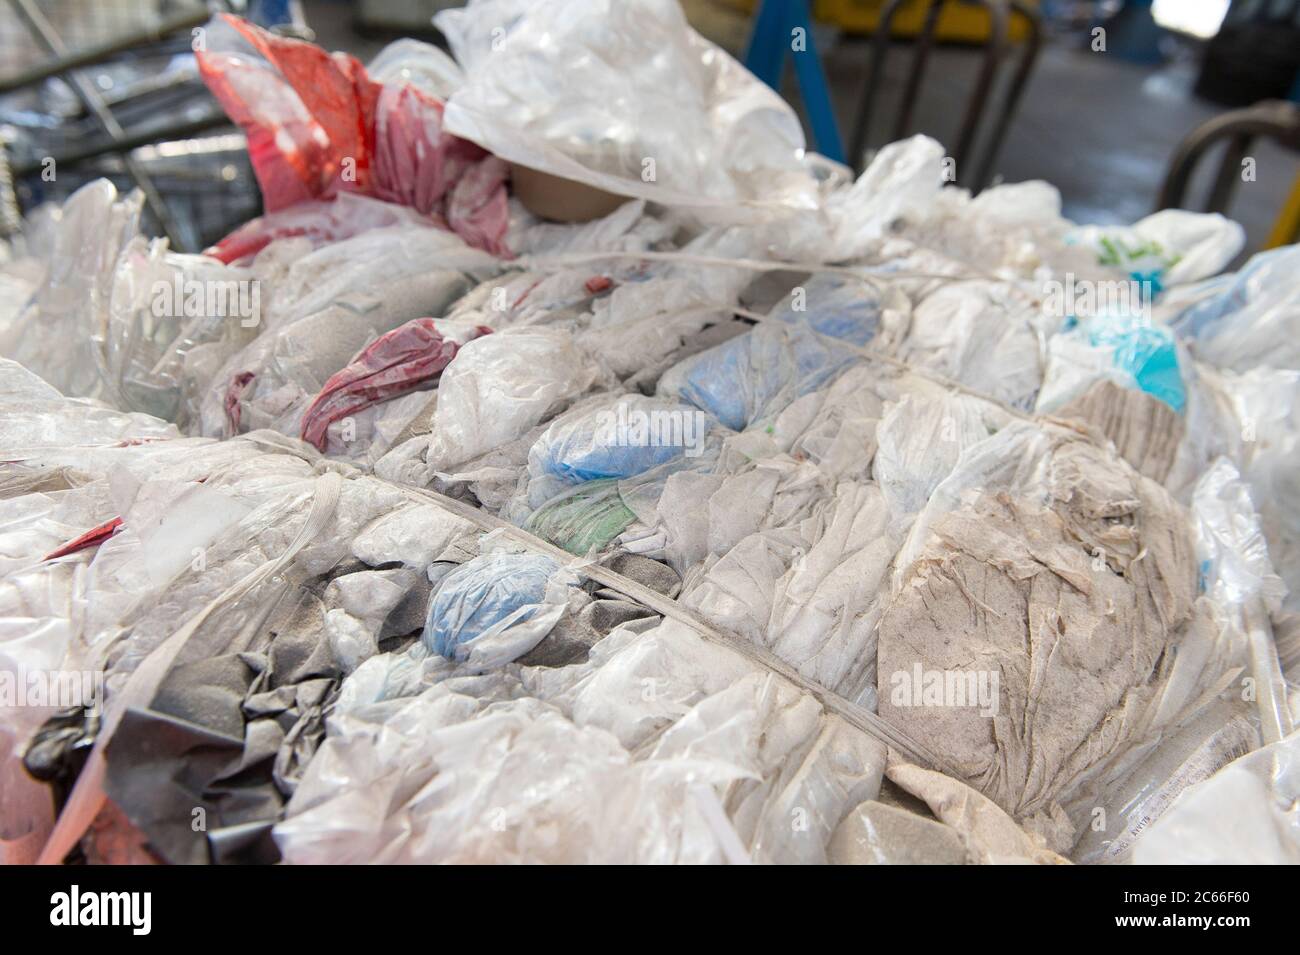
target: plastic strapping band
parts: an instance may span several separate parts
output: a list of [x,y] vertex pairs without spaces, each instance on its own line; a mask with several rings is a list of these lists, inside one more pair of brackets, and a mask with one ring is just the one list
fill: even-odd
[[775,654],[745,638],[709,624],[670,598],[588,559],[578,558],[542,539],[489,513],[437,492],[408,485],[399,485],[403,491],[434,503],[484,531],[498,531],[531,549],[545,554],[579,574],[630,597],[665,617],[687,626],[709,641],[722,645],[762,668],[774,673],[815,698],[825,709],[915,762],[941,771],[958,779],[963,778],[942,759],[899,729],[863,707],[806,678]]

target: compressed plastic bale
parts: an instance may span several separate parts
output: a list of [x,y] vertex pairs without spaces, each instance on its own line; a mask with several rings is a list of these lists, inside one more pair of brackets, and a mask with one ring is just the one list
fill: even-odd
[[1197,560],[1188,516],[1161,488],[1090,443],[1061,434],[1040,434],[1030,425],[1012,425],[966,454],[953,474],[937,488],[896,561],[896,579],[880,625],[878,673],[881,715],[950,760],[957,773],[1059,851],[1067,851],[1107,782],[1165,730],[1193,712],[1240,673],[1244,648],[1231,634],[1219,631],[1211,601],[1197,597]]
[[447,658],[479,666],[500,665],[528,652],[544,638],[559,617],[554,611],[555,596],[551,581],[560,569],[552,558],[534,554],[493,553],[474,558],[447,574],[434,590],[421,640],[429,650]]
[[[735,398],[734,418],[747,433],[725,434],[725,447],[696,470],[677,471],[661,482],[638,480],[686,458],[683,453],[659,462],[646,448],[587,441],[588,431],[566,431],[585,411],[561,412],[567,404],[614,382],[600,370],[608,364],[626,388],[652,388],[670,354],[695,350],[681,331],[725,313],[754,272],[740,267],[660,267],[651,261],[552,272],[544,257],[557,251],[587,251],[576,230],[527,225],[525,230],[544,261],[501,281],[514,304],[503,314],[487,306],[494,282],[480,286],[463,306],[493,328],[549,332],[575,343],[583,359],[540,371],[532,356],[482,375],[483,388],[430,394],[425,414],[410,433],[426,434],[437,408],[519,382],[547,393],[527,395],[528,411],[515,417],[511,402],[460,402],[471,440],[501,425],[476,456],[453,461],[461,446],[417,439],[432,469],[467,463],[475,478],[455,493],[494,511],[504,506],[525,466],[530,472],[518,488],[543,494],[533,507],[504,515],[575,554],[588,555],[614,544],[668,557],[684,575],[688,600],[726,577],[736,586],[712,590],[717,601],[695,607],[713,622],[726,624],[801,666],[805,674],[864,705],[875,705],[877,662],[906,642],[930,643],[925,628],[937,618],[951,625],[945,636],[965,650],[972,630],[997,631],[1021,606],[995,599],[1003,582],[983,566],[971,569],[965,558],[973,553],[1029,594],[1023,653],[999,671],[1005,687],[1060,687],[1058,665],[1079,670],[1068,707],[1053,698],[1036,699],[999,728],[1000,764],[968,782],[997,801],[945,776],[914,783],[954,831],[970,834],[959,822],[983,816],[1009,844],[1005,853],[971,837],[966,846],[972,859],[1036,858],[1036,838],[1020,831],[1017,820],[1063,849],[1090,807],[1102,806],[1123,824],[1147,825],[1149,808],[1172,795],[1166,774],[1151,791],[1142,775],[1161,776],[1166,756],[1183,783],[1217,763],[1224,752],[1253,745],[1246,718],[1234,715],[1223,733],[1191,739],[1218,710],[1200,705],[1230,681],[1238,660],[1225,629],[1226,615],[1247,591],[1276,609],[1277,581],[1265,567],[1270,559],[1288,579],[1289,527],[1294,429],[1289,426],[1295,371],[1259,369],[1221,376],[1207,368],[1203,377],[1230,382],[1209,398],[1199,394],[1201,373],[1174,349],[1174,366],[1186,395],[1187,419],[1147,391],[1173,391],[1167,338],[1158,325],[1124,330],[1077,328],[1052,343],[1074,340],[1100,358],[1077,363],[1093,385],[1082,397],[1109,396],[1096,420],[1083,413],[1137,469],[1159,480],[1168,448],[1139,440],[1138,430],[1159,430],[1168,419],[1191,434],[1179,446],[1177,497],[1190,496],[1203,511],[1194,561],[1171,560],[1165,551],[1181,547],[1186,527],[1166,519],[1148,486],[1116,479],[1120,469],[1095,467],[1054,446],[1058,431],[1047,425],[1027,450],[985,433],[1005,427],[1007,419],[994,411],[979,415],[978,426],[941,452],[929,412],[946,404],[882,371],[884,363],[839,359],[853,353],[835,342],[867,345],[1020,407],[1032,407],[1044,372],[1038,336],[1052,331],[1051,323],[1017,309],[1009,283],[887,277],[891,268],[965,276],[960,264],[918,251],[901,260],[883,254],[878,272],[894,291],[905,287],[919,304],[891,317],[877,286],[820,274],[806,280],[807,312],[783,303],[747,339],[744,351],[716,382],[707,368],[688,382],[693,394],[644,400],[709,416],[702,406]],[[824,861],[826,846],[847,807],[859,805],[879,776],[874,742],[827,719],[807,696],[795,700],[761,671],[738,680],[729,663],[692,646],[694,635],[674,637],[630,601],[588,597],[568,587],[569,600],[543,599],[503,632],[499,646],[481,642],[461,661],[433,655],[418,641],[380,698],[357,709],[339,707],[337,733],[284,831],[296,859],[439,861],[738,861]],[[60,546],[85,539],[87,547],[54,561],[52,568],[8,574],[0,585],[0,632],[55,655],[79,639],[84,615],[86,635],[115,633],[121,611],[128,603],[142,608],[111,664],[123,676],[213,595],[284,548],[301,513],[300,487],[322,463],[292,440],[250,462],[233,453],[211,453],[211,445],[185,444],[175,456],[192,458],[184,465],[113,444],[175,437],[158,422],[133,424],[88,402],[25,419],[24,398],[6,395],[4,404],[15,412],[3,432],[24,439],[18,453],[31,458],[3,482],[5,495],[19,487],[33,491],[3,510],[5,559],[20,563],[31,542],[49,543],[34,553],[56,554]],[[400,570],[357,571],[323,588],[332,603],[317,634],[345,668],[374,675],[381,641],[418,630],[420,622],[386,633],[389,616],[413,601],[421,610],[434,599],[424,587],[369,586],[370,576],[410,578],[435,560],[439,587],[476,548],[477,529],[458,519],[422,519],[382,482],[349,478],[341,495],[338,518],[305,545],[292,571],[318,575],[349,551],[371,564],[404,564]],[[932,182],[938,144],[917,143],[888,151],[891,165],[851,187],[854,196],[828,182],[824,191],[839,199],[821,260],[850,261],[887,232],[880,247],[903,248],[929,203],[942,210],[958,239],[981,237],[964,258],[986,274],[1032,274],[1057,268],[1056,234],[1063,228],[1053,190],[1041,184],[1001,187],[970,200]],[[364,290],[383,300],[393,291],[390,266],[417,258],[399,258],[420,232],[449,237],[391,212],[380,199],[350,194],[302,203],[311,213],[289,223],[294,206],[275,214],[274,245],[257,265],[278,300],[269,315],[275,333],[327,310],[340,322],[368,309],[350,297],[353,275],[377,276]],[[245,416],[241,426],[270,423],[297,434],[296,412],[346,361],[335,347],[311,348],[312,334],[293,334],[255,373],[239,368],[226,382],[223,408]],[[435,129],[420,97],[395,84],[380,94],[374,159],[403,170],[392,197],[424,205],[423,133]],[[1149,248],[1107,238],[1103,255],[1120,250],[1108,270],[1127,265],[1148,288],[1174,281],[1180,254],[1196,272],[1221,251],[1222,230],[1209,219],[1181,219],[1209,238],[1200,250],[1172,242]],[[601,235],[599,251],[623,252],[625,262],[640,250],[670,248],[677,217],[647,225],[632,202],[610,217],[616,227]],[[1085,755],[1059,772],[1055,759],[1069,747],[1060,740],[1093,716],[1097,677],[1130,667],[1131,690],[1075,747]],[[584,603],[593,624],[598,610],[621,631],[593,643],[591,628],[578,627],[550,648],[548,639],[515,656],[550,618]],[[755,229],[733,244],[710,236],[694,250],[702,255],[808,261],[766,241],[771,232]],[[215,522],[227,508],[206,490],[237,502],[238,528],[209,542],[203,519],[184,529],[174,526],[211,500]],[[1131,583],[1144,576],[1179,579],[1151,597],[1155,614],[1135,614],[1109,576]],[[878,651],[875,629],[883,612],[896,611],[899,591],[923,574],[928,574],[914,627],[886,619]],[[1229,284],[1190,290],[1192,305],[1225,294],[1226,316],[1241,295],[1251,303],[1263,270],[1237,287]],[[332,240],[348,233],[349,209],[378,233],[400,222],[362,259],[358,242]],[[472,195],[497,195],[489,184],[499,171],[486,162],[462,177]],[[897,560],[894,587],[880,590],[898,541],[893,534],[916,517],[917,530]],[[211,562],[204,581],[184,571],[185,557],[199,539]],[[126,503],[125,522],[112,537],[86,539],[86,528],[109,527],[118,502]],[[1089,577],[1079,554],[1097,576],[1081,626],[1076,593]],[[959,764],[985,740],[961,735],[954,752],[934,746]],[[722,309],[674,322],[658,305]],[[258,631],[243,607],[226,628],[243,639]],[[1222,402],[1230,413],[1192,419],[1197,400]],[[1244,478],[1219,481],[1227,462],[1207,465],[1217,452],[1230,455]],[[509,710],[510,718],[472,727],[471,718],[488,707]],[[1154,632],[1165,638],[1161,667],[1146,668]],[[838,221],[855,243],[853,256],[829,240]],[[1060,517],[1067,530],[1057,540],[1047,519],[1026,500]],[[1127,621],[1130,645],[1124,648],[1109,622],[1094,617]],[[540,772],[534,757],[538,748],[564,755]],[[696,677],[663,690],[663,677],[697,669]],[[427,792],[455,793],[454,806],[429,804]],[[590,384],[574,388],[567,374],[594,368]],[[408,270],[419,276],[433,270],[444,250],[428,247],[435,260]],[[39,628],[24,628],[21,611],[39,606]],[[854,232],[853,213],[868,206],[874,214]],[[157,590],[165,576],[178,576],[175,594]],[[1136,791],[1135,816],[1115,811]],[[812,822],[812,833],[790,828],[791,817]],[[1254,494],[1263,518],[1244,519]],[[1224,324],[1216,337],[1220,346],[1236,334]],[[530,446],[538,451],[537,474],[525,460]],[[897,526],[886,524],[890,504],[903,518]],[[248,249],[267,235],[250,229]],[[1052,357],[1067,367],[1073,359],[1064,350]],[[456,197],[444,192],[441,209],[449,211]],[[219,691],[216,678],[199,684],[204,691]],[[740,286],[708,276],[742,276]],[[1135,410],[1153,407],[1148,420],[1134,418]],[[146,473],[154,465],[168,472],[155,480]],[[447,689],[430,691],[430,684],[451,678]],[[1241,353],[1269,351],[1256,341]],[[328,204],[327,223],[311,223]],[[474,202],[466,200],[461,210],[473,219]],[[1287,345],[1277,343],[1271,354],[1285,357]],[[154,523],[166,539],[148,539]],[[394,697],[426,693],[418,703]],[[1188,613],[1183,597],[1199,591]],[[546,697],[546,710],[524,695]],[[619,736],[619,747],[608,747],[608,732]],[[261,434],[250,442],[270,443],[275,436]],[[409,479],[422,482],[428,474],[417,469]],[[111,479],[102,473],[102,462],[112,462]],[[552,673],[519,673],[536,665]],[[707,769],[689,763],[706,754]],[[1022,769],[1029,783],[1015,792]],[[93,471],[93,486],[77,484]],[[959,406],[970,399],[942,396]],[[311,268],[287,268],[296,259]],[[185,483],[200,489],[184,497]],[[290,238],[299,223],[306,234]],[[446,262],[449,274],[463,266]],[[300,331],[322,332],[310,323]]]

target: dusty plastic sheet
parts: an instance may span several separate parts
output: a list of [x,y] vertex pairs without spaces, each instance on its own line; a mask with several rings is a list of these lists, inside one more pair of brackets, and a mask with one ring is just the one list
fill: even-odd
[[529,451],[529,471],[536,477],[549,475],[569,484],[605,478],[630,478],[680,457],[699,453],[713,424],[707,417],[700,417],[687,405],[636,396],[618,396],[601,406],[586,406],[578,413],[559,416]]
[[42,280],[25,304],[0,331],[0,353],[32,369],[61,392],[73,396],[99,396],[98,338],[111,301],[118,258],[136,233],[144,198],[138,191],[121,198],[108,180],[97,180],[75,191],[50,227]]
[[[313,456],[298,444],[258,451],[252,436],[228,442],[107,448],[101,458],[133,461],[159,481],[206,479],[192,488],[262,500],[207,541],[203,571],[185,563],[158,571],[168,596],[118,606],[130,624],[127,644],[112,654],[110,684],[120,687],[97,753],[74,793],[46,858],[57,858],[108,799],[127,808],[126,818],[170,861],[269,861],[277,851],[265,838],[284,798],[304,786],[301,770],[322,739],[322,718],[341,673],[366,671],[366,662],[407,660],[406,651],[380,651],[385,626],[396,614],[418,631],[422,618],[406,615],[402,592],[421,594],[415,569],[468,550],[462,522],[360,475],[334,482],[329,509],[315,507],[321,485],[338,475],[312,476]],[[615,762],[626,767],[626,787],[613,786],[600,761],[566,783],[567,797],[583,816],[603,806],[622,824],[639,802],[614,815],[607,799],[644,793],[644,777],[665,777],[653,832],[695,829],[696,807],[707,816],[697,849],[682,849],[684,859],[786,858],[794,847],[815,862],[845,806],[873,795],[884,753],[875,744],[804,702],[790,738],[733,771],[728,736],[720,737],[705,778],[740,782],[724,801],[717,791],[700,789],[703,754],[691,729],[669,735],[683,751],[662,745],[647,766],[629,749],[610,750]],[[672,858],[668,842],[613,843],[603,839],[564,847],[571,857]],[[580,617],[594,632],[593,646],[628,615],[645,620],[647,611],[601,596]],[[817,808],[816,837],[787,846],[786,800]],[[768,731],[787,724],[792,697],[785,688],[755,700]],[[133,533],[95,553],[95,563],[140,559],[150,543]],[[185,493],[166,505],[159,486],[139,492],[137,507],[162,509],[164,530],[176,534],[166,515],[188,515]],[[753,680],[701,713],[728,726],[737,705],[767,685]],[[602,711],[615,718],[620,708],[600,692],[576,689],[586,725]],[[556,728],[558,755],[577,728],[562,706],[546,723]],[[711,652],[710,679],[749,671],[725,653]],[[525,830],[512,830],[522,858],[539,858],[548,851]],[[213,474],[214,454],[241,451],[244,467]],[[580,666],[573,673],[537,676],[540,682],[559,680],[551,697],[596,666]],[[583,641],[580,628],[560,622],[547,637]],[[427,818],[418,806],[412,812],[442,832],[450,808]],[[446,860],[451,849],[428,846],[412,858]],[[208,829],[197,834],[190,824],[193,807],[204,808]],[[327,826],[357,825],[341,803]],[[682,709],[659,704],[650,710],[675,723]],[[144,528],[153,521],[128,509],[127,528]],[[468,785],[494,785],[497,775],[460,776]],[[330,581],[323,591],[297,585],[321,574]],[[185,786],[167,783],[179,764],[186,767]],[[520,700],[520,708],[550,712],[539,700]],[[168,544],[188,559],[190,538]],[[267,631],[279,633],[268,655],[261,645]],[[664,651],[663,666],[677,666],[681,654]],[[409,577],[395,576],[394,560],[412,568]],[[689,781],[690,803],[675,797]],[[507,806],[513,820],[528,804]],[[207,607],[196,617],[190,609],[206,599]]]
[[541,504],[524,519],[523,527],[570,553],[579,556],[602,551],[618,538],[635,520],[635,514],[624,504],[615,479],[585,481],[576,487],[563,491]]
[[1237,223],[1219,214],[1204,214],[1175,209],[1167,209],[1150,215],[1128,227],[1081,226],[1071,232],[1065,241],[1092,247],[1097,251],[1100,264],[1119,269],[1157,289],[1200,280],[1222,271],[1241,250],[1245,242],[1244,229]]
[[449,470],[484,452],[516,438],[540,421],[556,403],[579,396],[600,380],[607,380],[606,373],[573,339],[570,333],[552,329],[512,328],[471,341],[459,351],[456,359],[442,376],[428,452],[429,464],[439,470]]
[[[270,294],[255,338],[223,356],[200,405],[200,427],[205,434],[221,435],[268,426],[287,434],[302,434],[302,415],[327,383],[375,339],[410,321],[441,313],[471,285],[471,274],[494,270],[493,259],[449,233],[409,225],[375,229],[314,250],[276,244],[254,262],[253,270]],[[290,262],[281,262],[274,254],[281,251]]]
[[787,327],[776,323],[764,324],[747,334],[742,335],[671,368],[660,381],[658,391],[661,395],[679,398],[708,413],[730,429],[741,432],[762,418],[774,415],[789,402],[825,384],[852,359],[847,353],[837,352],[821,338],[799,324]]
[[362,232],[394,225],[431,225],[431,220],[406,207],[350,192],[344,192],[333,198],[304,200],[276,212],[269,213],[249,221],[222,239],[204,253],[227,263],[242,263],[254,257],[268,245],[279,239],[305,238],[315,247],[349,238]]
[[1131,314],[1097,315],[1052,338],[1043,389],[1037,400],[1037,410],[1051,412],[1082,394],[1097,380],[1112,380],[1124,387],[1151,394],[1179,413],[1184,412],[1187,397],[1174,336],[1168,328]]
[[[931,496],[894,565],[895,584],[881,620],[878,667],[881,714],[960,762],[959,773],[1058,851],[1067,852],[1082,830],[1096,794],[1162,734],[1201,708],[1240,674],[1245,657],[1242,637],[1216,622],[1213,603],[1199,597],[1193,530],[1185,513],[1162,488],[1086,441],[1014,424],[971,450]],[[942,680],[936,692],[928,673],[961,675],[962,706],[950,701]],[[967,671],[990,686],[966,680]]]
[[1169,312],[1176,312],[1170,323],[1180,334],[1194,341],[1197,354],[1217,366],[1243,371],[1257,367],[1294,368],[1300,364],[1300,354],[1295,351],[1294,327],[1296,319],[1296,277],[1300,272],[1300,248],[1292,245],[1254,255],[1239,272],[1214,278],[1183,290],[1166,305]]

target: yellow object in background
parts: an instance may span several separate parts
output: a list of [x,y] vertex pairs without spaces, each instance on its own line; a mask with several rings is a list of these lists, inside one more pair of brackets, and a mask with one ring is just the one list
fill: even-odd
[[[871,34],[874,30],[886,0],[812,0],[813,18],[839,27],[849,33]],[[988,37],[989,21],[987,13],[980,7],[946,2],[938,20],[936,35],[941,42],[984,43]],[[895,15],[892,36],[911,37],[919,33],[923,25],[927,4],[922,0],[908,0]],[[1026,28],[1022,18],[1011,16],[1008,31],[1012,42],[1025,39]],[[758,0],[722,0],[727,5],[751,14],[757,9]],[[1028,6],[1037,8],[1037,0],[1025,0]]]
[[1297,175],[1290,193],[1273,226],[1264,248],[1273,248],[1300,241],[1300,175]]

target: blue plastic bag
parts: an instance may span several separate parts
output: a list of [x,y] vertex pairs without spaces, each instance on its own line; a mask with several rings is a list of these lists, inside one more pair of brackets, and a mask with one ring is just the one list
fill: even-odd
[[1170,330],[1162,326],[1143,324],[1131,318],[1105,316],[1092,319],[1086,324],[1091,344],[1113,348],[1113,364],[1131,375],[1141,390],[1163,401],[1180,414],[1186,405],[1186,389],[1180,372],[1174,336]]
[[770,318],[788,324],[806,324],[817,332],[863,347],[875,337],[879,328],[882,309],[880,293],[877,288],[862,281],[830,274],[818,274],[786,296],[770,314]]
[[499,625],[522,623],[530,619],[544,601],[548,582],[558,569],[558,565],[552,558],[535,554],[498,553],[476,557],[447,574],[438,585],[431,599],[421,640],[427,649],[449,659],[463,659],[469,654],[465,646]]
[[718,424],[710,415],[686,403],[636,395],[623,395],[604,405],[559,417],[532,447],[529,456],[530,473],[549,474],[568,484],[605,479],[628,479],[673,461],[698,456],[704,449],[705,437]]
[[709,413],[732,430],[741,431],[762,419],[776,415],[796,398],[822,387],[855,359],[849,350],[835,348],[835,341],[818,335],[808,325],[771,322],[689,358],[668,370],[657,387],[660,394],[675,396]]

